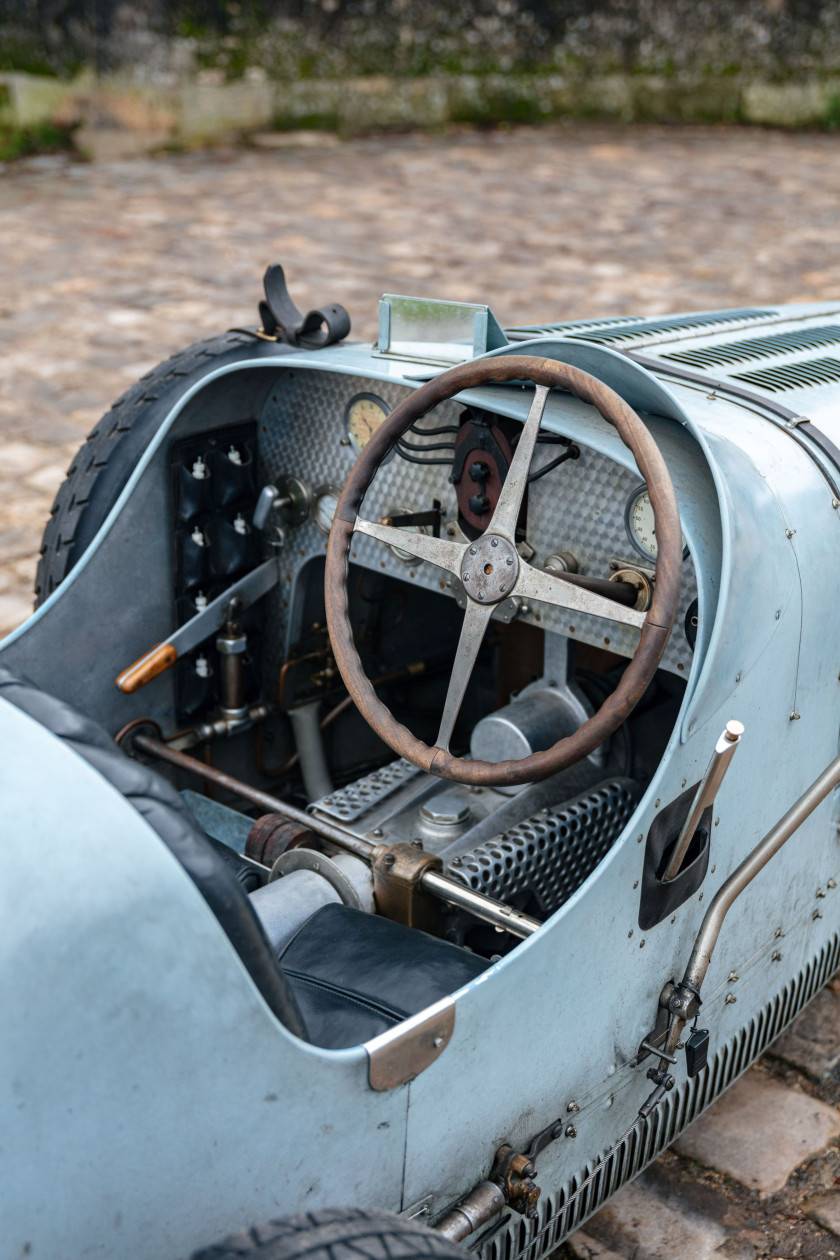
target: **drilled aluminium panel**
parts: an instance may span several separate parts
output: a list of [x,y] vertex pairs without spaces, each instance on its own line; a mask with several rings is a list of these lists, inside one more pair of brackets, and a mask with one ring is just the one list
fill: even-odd
[[447,873],[468,883],[470,888],[506,902],[521,892],[530,892],[539,899],[542,914],[546,916],[558,909],[580,886],[609,850],[631,816],[639,795],[635,782],[628,779],[617,779],[604,782],[557,809],[547,809],[461,856],[458,867],[450,867]]
[[310,811],[315,811],[342,822],[353,822],[394,792],[407,781],[420,773],[420,768],[401,758],[376,771],[338,789],[314,802],[309,806]]
[[[287,473],[302,478],[313,490],[328,484],[340,490],[355,460],[355,451],[341,442],[345,435],[343,416],[348,401],[358,392],[374,392],[393,408],[410,392],[404,385],[324,372],[292,371],[280,375],[260,420],[261,457],[264,477],[273,482]],[[635,554],[625,530],[624,513],[629,494],[641,484],[639,474],[624,468],[593,449],[582,448],[580,457],[533,483],[529,490],[527,538],[535,553],[532,563],[539,565],[558,550],[571,550],[578,559],[580,573],[601,577],[610,576],[610,562],[617,557],[633,564]],[[457,521],[457,504],[447,465],[420,466],[394,455],[381,467],[364,501],[363,512],[368,517],[428,509],[435,498],[441,502],[448,524]],[[533,624],[630,657],[635,649],[639,631],[602,619],[535,603],[526,618]],[[327,541],[311,519],[291,531],[281,555],[282,589],[274,598],[271,623],[278,626],[277,650],[296,639],[296,627],[288,625],[289,608],[282,603],[301,568],[311,559],[324,556]],[[439,593],[453,594],[448,575],[428,563],[403,560],[373,538],[356,535],[350,559],[375,572],[384,573]],[[692,658],[683,630],[687,608],[698,595],[691,557],[684,562],[682,588],[674,632],[663,656],[663,668],[687,676]],[[441,405],[419,423],[426,428],[456,425],[463,406],[450,401]],[[537,447],[533,470],[554,458],[556,447]],[[440,443],[446,437],[419,438],[412,432],[411,442]]]
[[477,1252],[485,1260],[537,1260],[551,1252],[626,1183],[633,1179],[654,1159],[764,1052],[822,987],[840,964],[840,935],[835,935],[806,967],[752,1019],[711,1056],[705,1069],[673,1090],[654,1111],[629,1134],[577,1198],[574,1193],[596,1167],[595,1162],[585,1166],[556,1193],[544,1193],[539,1200],[537,1218],[532,1222],[513,1214],[503,1228]]

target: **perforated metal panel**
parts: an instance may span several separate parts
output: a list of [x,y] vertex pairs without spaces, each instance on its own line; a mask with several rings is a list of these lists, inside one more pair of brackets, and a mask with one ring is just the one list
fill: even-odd
[[401,758],[362,778],[312,803],[309,808],[344,822],[354,821],[392,793],[409,779],[421,773],[418,767]]
[[[595,1166],[595,1160],[585,1166],[557,1192],[542,1194],[538,1204],[538,1216],[533,1222],[514,1215],[498,1233],[476,1252],[485,1260],[514,1260],[527,1247],[522,1260],[541,1260],[593,1214],[621,1187],[644,1169],[772,1043],[834,973],[840,963],[840,935],[836,935],[805,968],[752,1019],[711,1056],[707,1066],[697,1077],[685,1081],[668,1094],[647,1120],[638,1124],[577,1198],[571,1198]],[[527,1244],[545,1228],[546,1232],[532,1248]]]
[[510,829],[502,836],[478,846],[470,853],[463,855],[459,866],[449,868],[448,873],[468,883],[470,887],[499,900],[505,901],[525,890],[537,896],[545,914],[551,914],[562,905],[583,882],[608,851],[631,815],[639,796],[637,785],[629,778],[606,781],[557,809],[548,810]]

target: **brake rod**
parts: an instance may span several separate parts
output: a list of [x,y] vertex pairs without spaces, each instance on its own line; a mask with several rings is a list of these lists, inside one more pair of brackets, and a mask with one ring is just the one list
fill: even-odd
[[[136,730],[130,737],[130,746],[208,781],[272,813],[277,813],[315,832],[339,848],[372,864],[378,846],[346,829],[251,786],[232,776],[171,747],[160,740]],[[479,919],[520,938],[527,938],[541,926],[540,922],[521,912],[437,871],[424,872],[419,882],[424,891],[449,905],[468,911]]]

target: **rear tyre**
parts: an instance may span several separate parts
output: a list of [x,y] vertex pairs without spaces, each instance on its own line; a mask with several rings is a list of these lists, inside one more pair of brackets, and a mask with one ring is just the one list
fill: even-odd
[[191,1260],[337,1260],[350,1260],[354,1255],[361,1260],[425,1260],[438,1257],[442,1260],[465,1260],[466,1250],[423,1225],[382,1209],[339,1208],[288,1216],[231,1236],[219,1244],[194,1253]]

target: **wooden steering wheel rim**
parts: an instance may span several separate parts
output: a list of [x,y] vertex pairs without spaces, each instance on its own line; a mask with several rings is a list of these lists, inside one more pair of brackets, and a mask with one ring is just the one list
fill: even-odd
[[[337,506],[327,548],[325,579],[326,616],[334,655],[346,687],[366,721],[395,752],[427,772],[462,783],[474,785],[515,785],[538,781],[577,763],[601,745],[627,718],[641,698],[658,668],[675,618],[681,579],[683,544],[678,508],[671,478],[658,447],[636,413],[614,391],[588,373],[559,361],[520,355],[506,355],[460,364],[428,382],[399,404],[369,440],[350,473]],[[349,616],[347,584],[351,539],[363,499],[379,467],[400,436],[435,406],[468,388],[515,381],[561,389],[594,406],[631,451],[647,486],[654,515],[658,546],[655,588],[638,646],[614,692],[578,730],[546,749],[521,759],[490,762],[460,758],[439,747],[427,746],[398,721],[378,697],[365,672],[355,645]]]

